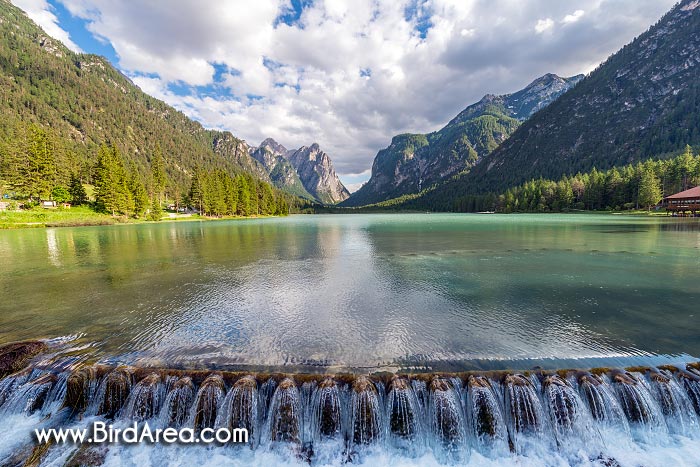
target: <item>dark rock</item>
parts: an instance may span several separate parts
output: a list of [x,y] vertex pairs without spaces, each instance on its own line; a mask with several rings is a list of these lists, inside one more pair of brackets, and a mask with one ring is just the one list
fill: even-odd
[[42,341],[28,341],[26,342],[21,342],[8,344],[0,347],[0,378],[1,378],[25,368],[32,358],[41,353],[46,351],[48,347],[46,343]]

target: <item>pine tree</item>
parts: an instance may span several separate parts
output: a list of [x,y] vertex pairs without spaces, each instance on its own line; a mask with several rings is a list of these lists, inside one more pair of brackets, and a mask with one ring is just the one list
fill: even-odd
[[162,207],[163,199],[163,195],[167,181],[162,152],[160,144],[156,144],[151,164],[152,179],[153,187],[153,196]]
[[69,191],[71,198],[72,204],[77,206],[87,203],[87,194],[78,176],[74,174],[71,177],[68,191]]
[[649,164],[645,164],[640,181],[639,192],[639,205],[646,206],[649,211],[652,206],[656,204],[661,200],[662,196],[659,180]]
[[54,150],[54,145],[47,132],[38,126],[32,124],[28,128],[22,127],[17,128],[16,140],[5,145],[3,161],[3,176],[10,187],[18,192],[26,195],[31,199],[48,198],[53,188],[56,184],[57,172]]
[[134,213],[135,217],[142,217],[147,210],[149,205],[149,201],[147,192],[137,173],[132,172],[130,180],[129,186],[134,202]]
[[160,203],[154,198],[152,202],[150,211],[148,215],[149,220],[156,221],[160,221],[162,217],[162,208]]
[[109,147],[102,145],[98,152],[98,161],[95,168],[94,179],[96,204],[96,208],[103,211],[110,212],[114,215],[118,213],[128,214],[134,211],[135,205],[133,197],[129,188],[128,180],[123,161],[116,146]]
[[98,211],[112,211],[113,216],[115,213],[115,199],[116,183],[114,179],[114,164],[110,148],[103,144],[98,151],[97,161],[93,175],[94,185],[95,205]]
[[29,136],[29,146],[27,152],[28,163],[27,169],[29,196],[36,195],[40,198],[48,198],[56,180],[56,167],[54,155],[53,145],[50,141],[46,131],[34,125],[30,127]]
[[201,214],[203,214],[204,195],[203,192],[204,189],[203,184],[203,177],[204,175],[200,168],[197,165],[194,170],[192,177],[189,194],[189,199],[192,204],[196,207]]

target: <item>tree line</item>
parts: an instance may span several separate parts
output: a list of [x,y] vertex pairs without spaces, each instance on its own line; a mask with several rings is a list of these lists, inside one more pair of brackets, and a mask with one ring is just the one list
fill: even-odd
[[201,212],[210,216],[217,216],[236,215],[240,216],[288,214],[290,209],[288,197],[276,196],[275,192],[269,184],[257,179],[247,173],[232,175],[221,169],[217,169],[212,172],[208,172],[196,167],[192,179],[192,183],[188,194],[189,202]]
[[[53,200],[61,203],[68,202],[74,205],[89,204],[97,211],[126,217],[160,219],[164,205],[169,199],[176,207],[189,206],[208,216],[243,215],[286,215],[293,208],[298,208],[299,200],[244,172],[235,172],[221,168],[206,171],[197,165],[191,175],[191,186],[188,192],[181,194],[177,183],[170,183],[166,170],[166,161],[159,144],[148,158],[150,167],[140,170],[125,158],[116,145],[103,144],[97,149],[94,166],[86,166],[77,162],[52,134],[36,124],[14,127],[13,137],[0,141],[0,187],[10,191],[15,199],[26,199],[29,206],[43,200]],[[85,186],[90,184],[94,186],[93,201],[89,201]]]
[[700,185],[700,155],[694,155],[689,145],[680,156],[669,159],[649,160],[603,171],[594,168],[589,172],[563,177],[559,180],[535,179],[507,190],[503,193],[460,197],[454,200],[454,210],[460,212],[495,211],[507,213],[514,212],[559,212],[573,210],[618,210],[649,209],[661,201],[663,197]]

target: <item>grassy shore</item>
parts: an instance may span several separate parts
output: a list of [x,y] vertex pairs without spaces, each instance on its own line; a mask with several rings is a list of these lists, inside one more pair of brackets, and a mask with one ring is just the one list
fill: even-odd
[[164,214],[160,221],[151,221],[129,218],[122,216],[114,217],[108,214],[96,212],[87,206],[78,206],[65,209],[61,208],[51,209],[44,209],[39,207],[27,210],[11,211],[0,211],[0,229],[60,227],[92,226],[122,224],[131,224],[157,222],[180,222],[260,218],[273,216],[259,216],[243,217],[239,216],[211,217],[201,216],[197,214],[185,215],[181,214],[175,215]]
[[66,209],[61,208],[51,209],[45,209],[38,207],[33,209],[14,211],[0,211],[0,229],[43,227],[72,226],[95,225],[111,225],[119,222],[119,219],[106,214],[98,213],[86,206],[77,206]]

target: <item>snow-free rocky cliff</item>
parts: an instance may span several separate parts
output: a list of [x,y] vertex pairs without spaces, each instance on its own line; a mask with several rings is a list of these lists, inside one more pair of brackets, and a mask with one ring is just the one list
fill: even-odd
[[324,204],[335,204],[345,200],[351,195],[339,179],[329,156],[315,143],[308,147],[304,146],[296,150],[288,150],[270,137],[261,143],[259,147],[251,149],[251,156],[263,165],[268,172],[272,181],[278,188],[305,198],[315,200]]

